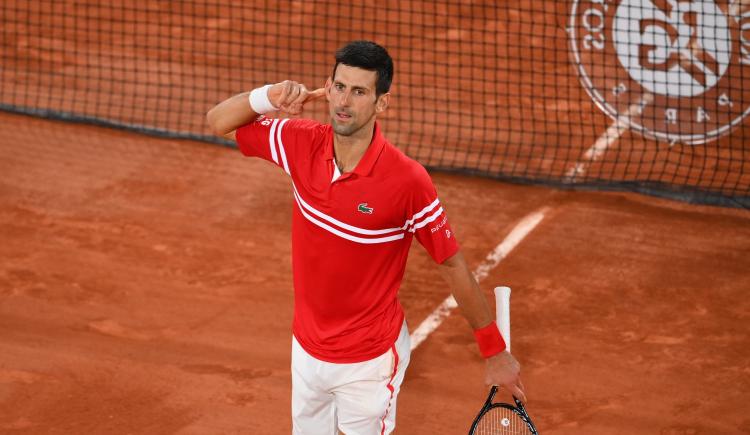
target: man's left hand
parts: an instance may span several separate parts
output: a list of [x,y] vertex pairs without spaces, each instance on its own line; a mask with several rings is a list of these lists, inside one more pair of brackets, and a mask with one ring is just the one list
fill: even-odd
[[487,359],[486,360],[486,371],[485,382],[489,385],[496,385],[504,388],[521,401],[526,402],[526,397],[523,385],[520,378],[520,365],[516,359],[508,351],[504,351]]

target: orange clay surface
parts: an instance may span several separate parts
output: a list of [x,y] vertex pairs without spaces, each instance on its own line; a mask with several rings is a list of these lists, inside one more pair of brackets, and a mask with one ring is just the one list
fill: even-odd
[[[290,434],[290,329],[293,299],[290,258],[291,189],[286,175],[266,162],[241,157],[237,150],[185,141],[162,140],[111,130],[39,120],[0,113],[0,432],[4,434]],[[524,215],[548,206],[545,220],[481,283],[489,299],[493,285],[512,286],[513,343],[530,400],[528,408],[542,434],[750,434],[750,213],[741,210],[696,206],[631,194],[571,192],[435,173],[434,179],[470,265],[476,267]],[[399,401],[397,434],[465,434],[484,399],[483,364],[466,321],[456,312],[414,352]],[[449,294],[425,252],[415,242],[400,295],[412,330]]]

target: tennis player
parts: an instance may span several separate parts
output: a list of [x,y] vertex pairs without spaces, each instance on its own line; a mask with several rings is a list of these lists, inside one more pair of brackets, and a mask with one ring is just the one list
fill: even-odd
[[[394,62],[384,48],[370,41],[354,41],[337,50],[332,73],[324,88],[310,91],[302,84],[289,80],[232,96],[208,111],[207,120],[214,133],[234,139],[245,156],[260,157],[280,167],[291,177],[293,194],[292,256],[295,299],[292,348],[292,402],[293,434],[332,435],[341,431],[349,435],[391,434],[395,426],[397,396],[410,358],[410,343],[404,313],[397,297],[412,240],[415,236],[435,262],[474,332],[480,352],[486,359],[486,383],[502,386],[525,401],[517,360],[506,350],[487,301],[468,268],[427,171],[387,141],[375,119],[388,108]],[[325,97],[328,102],[330,125],[304,119],[271,119],[264,114],[277,111],[298,116],[308,102]]]

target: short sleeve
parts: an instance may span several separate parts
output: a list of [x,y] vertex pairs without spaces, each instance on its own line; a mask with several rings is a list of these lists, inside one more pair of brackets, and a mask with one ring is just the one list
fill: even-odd
[[258,157],[273,163],[285,170],[286,174],[291,174],[290,169],[293,165],[294,157],[301,148],[306,150],[305,144],[309,144],[313,139],[318,123],[312,120],[294,119],[273,119],[261,115],[256,120],[237,129],[235,138],[239,149],[246,156]]
[[457,253],[460,248],[448,221],[447,214],[437,195],[436,190],[429,175],[423,167],[417,164],[416,176],[409,193],[410,197],[408,211],[410,217],[407,221],[408,230],[414,233],[418,241],[427,251],[436,263],[440,264]]

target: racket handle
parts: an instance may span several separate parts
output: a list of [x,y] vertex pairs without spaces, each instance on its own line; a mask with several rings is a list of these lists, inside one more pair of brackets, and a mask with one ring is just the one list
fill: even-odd
[[510,323],[510,302],[509,304],[511,290],[508,286],[499,286],[494,289],[496,304],[496,322],[506,344],[506,349],[509,353],[511,348]]

